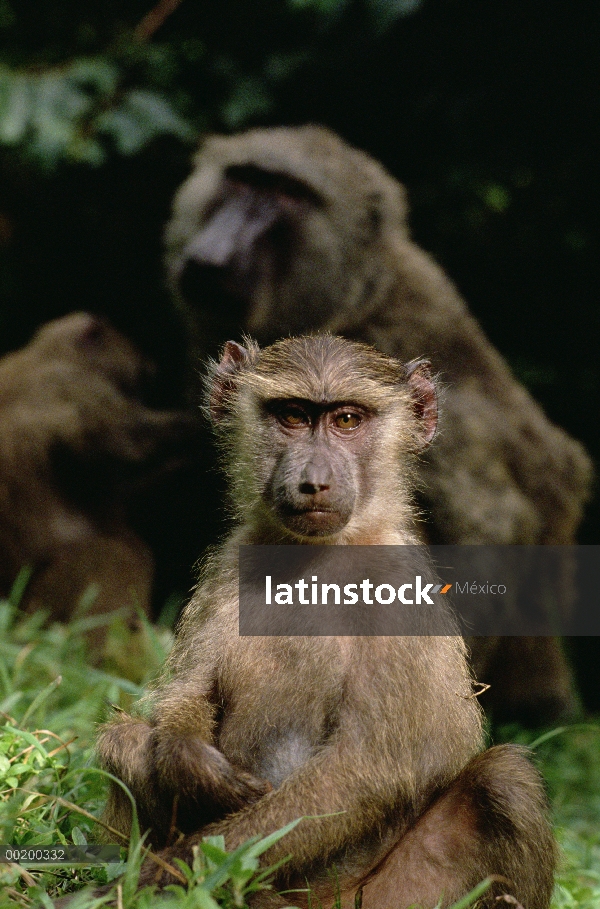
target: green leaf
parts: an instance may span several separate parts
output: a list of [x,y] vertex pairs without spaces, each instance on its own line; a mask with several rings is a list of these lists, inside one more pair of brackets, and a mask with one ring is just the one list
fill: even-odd
[[33,567],[29,565],[25,565],[19,572],[14,582],[9,595],[10,604],[16,607],[20,604],[23,595],[33,572]]
[[2,66],[0,70],[0,83],[2,87],[0,93],[0,142],[9,145],[16,145],[24,139],[30,123],[30,119],[32,96],[30,81],[24,74],[14,73],[7,68]]
[[22,718],[21,722],[24,726],[31,715],[32,716],[35,712],[62,682],[62,677],[59,675],[36,696]]
[[89,136],[85,137],[77,135],[73,139],[69,146],[69,152],[70,158],[74,161],[88,164],[94,167],[102,165],[106,159],[106,155],[99,142]]
[[[231,870],[234,866],[237,860],[236,852],[228,855],[205,879],[203,884],[210,892],[216,888],[224,885],[230,876]],[[245,848],[243,846],[239,848]]]
[[100,585],[94,582],[92,582],[86,587],[77,604],[73,614],[74,617],[79,617],[86,614],[96,601],[100,593]]
[[458,901],[453,904],[449,909],[470,909],[475,903],[478,898],[488,891],[491,886],[492,882],[491,878],[486,878],[481,882],[466,895]]
[[[205,841],[200,844],[200,849],[204,855],[216,864],[218,864],[226,858],[228,854],[225,849],[211,842]],[[210,838],[215,840],[216,838]]]
[[151,135],[169,134],[184,140],[190,140],[195,138],[195,132],[187,122],[175,112],[165,97],[153,92],[139,89],[132,89],[125,97],[124,106],[130,111],[141,121],[145,123]]
[[100,57],[93,58],[79,58],[73,61],[67,73],[67,78],[82,89],[91,89],[100,97],[114,94],[118,87],[120,75],[118,67],[110,61]]
[[214,898],[211,896],[209,891],[202,886],[197,886],[192,892],[193,900],[192,905],[201,909],[221,909],[221,908]]
[[498,213],[502,213],[507,210],[511,202],[511,197],[509,192],[503,187],[497,184],[491,184],[484,189],[482,196],[487,207]]
[[248,848],[248,854],[254,856],[258,857],[266,851],[273,845],[281,839],[298,825],[302,819],[302,817],[291,822],[287,825],[255,843]]
[[252,76],[240,80],[235,86],[229,99],[224,106],[222,112],[222,120],[229,129],[238,129],[242,126],[252,117],[268,114],[273,109],[273,99],[269,93],[265,84],[261,79]]
[[123,155],[128,156],[135,154],[147,144],[151,137],[145,125],[140,123],[133,115],[122,108],[116,110],[110,110],[102,113],[96,120],[96,126],[99,132],[104,133],[109,136],[114,142],[118,152]]
[[13,734],[16,738],[23,739],[27,744],[32,746],[43,755],[46,760],[48,759],[48,753],[46,750],[36,737],[36,736],[26,730],[13,727],[6,723],[4,729]]
[[80,846],[87,846],[87,840],[85,836],[81,830],[78,826],[73,826],[71,833],[74,844]]

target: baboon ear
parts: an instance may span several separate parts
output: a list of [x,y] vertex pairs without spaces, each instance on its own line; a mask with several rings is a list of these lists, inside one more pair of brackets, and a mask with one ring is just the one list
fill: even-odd
[[212,378],[209,395],[209,408],[211,419],[216,423],[220,422],[226,413],[226,401],[228,394],[234,386],[234,378],[250,360],[250,355],[247,349],[235,341],[226,341],[221,359],[212,373]]
[[407,379],[413,403],[413,408],[419,422],[420,432],[418,449],[423,449],[431,442],[436,432],[438,416],[437,395],[432,376],[431,363],[427,360],[421,359],[412,361],[406,365]]

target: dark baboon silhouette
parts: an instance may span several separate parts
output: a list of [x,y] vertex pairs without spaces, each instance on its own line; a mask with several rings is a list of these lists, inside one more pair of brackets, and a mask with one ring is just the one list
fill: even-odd
[[98,614],[134,604],[149,612],[152,592],[153,558],[149,548],[131,528],[127,512],[130,500],[196,431],[196,421],[185,412],[153,410],[142,403],[142,393],[153,368],[125,337],[103,320],[85,313],[74,313],[44,325],[25,348],[6,355],[0,362],[0,593],[6,596],[22,566],[29,565],[34,570],[21,605],[28,609],[45,608],[57,619],[68,619],[91,583],[97,585],[97,598],[90,611]]

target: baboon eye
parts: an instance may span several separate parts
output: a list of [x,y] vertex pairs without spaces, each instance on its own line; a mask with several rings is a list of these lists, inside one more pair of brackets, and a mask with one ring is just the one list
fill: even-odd
[[351,430],[357,428],[360,424],[362,420],[359,414],[352,412],[343,412],[338,414],[337,414],[334,421],[337,428],[344,430]]
[[286,407],[278,414],[280,421],[289,426],[294,426],[308,425],[309,421],[309,418],[305,411],[298,407]]

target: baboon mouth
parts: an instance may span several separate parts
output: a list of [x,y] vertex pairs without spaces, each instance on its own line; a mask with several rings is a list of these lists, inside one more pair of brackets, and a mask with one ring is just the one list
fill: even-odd
[[314,506],[306,508],[288,509],[282,514],[283,523],[291,530],[303,536],[325,536],[336,533],[344,527],[347,522],[347,517],[334,508],[322,506]]
[[245,286],[245,282],[235,281],[232,276],[230,270],[203,264],[190,260],[183,267],[179,276],[179,288],[184,298],[189,304],[204,306],[209,305],[214,311],[219,313],[232,311],[240,315],[245,313],[251,293],[251,287]]
[[291,517],[305,517],[313,515],[339,515],[339,512],[334,508],[323,506],[311,506],[304,508],[291,508],[286,509],[286,514]]
[[323,513],[330,513],[334,514],[338,512],[334,509],[328,507],[318,506],[301,509],[297,512],[302,514]]

